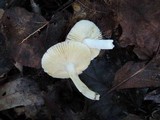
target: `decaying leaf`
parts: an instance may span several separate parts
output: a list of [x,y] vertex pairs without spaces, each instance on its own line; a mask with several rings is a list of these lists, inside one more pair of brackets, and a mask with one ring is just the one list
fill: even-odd
[[106,5],[104,1],[104,0],[93,1],[87,0],[77,0],[79,1],[75,1],[72,6],[73,6],[74,12],[73,16],[70,20],[70,23],[72,27],[78,20],[85,19],[93,21],[100,29],[101,30],[104,37],[110,38],[112,34],[112,31],[115,26],[115,20],[113,12],[108,5],[106,8]]
[[156,103],[160,103],[160,88],[158,89],[157,89],[149,93],[145,96],[144,100],[151,100],[155,102]]
[[40,64],[41,56],[43,55],[44,51],[44,47],[40,38],[40,36],[38,32],[37,32],[34,34],[21,44],[20,44],[23,40],[45,24],[46,24],[46,20],[41,16],[36,14],[31,13],[22,8],[18,7],[14,8],[11,8],[5,11],[5,12],[2,18],[3,29],[5,34],[6,34],[7,40],[6,39],[7,48],[9,51],[10,56],[17,62],[25,66],[33,67],[36,68],[40,68]]
[[122,30],[123,32],[121,37],[120,38],[119,42],[121,46],[125,47],[129,45],[134,45],[134,51],[137,55],[139,58],[144,60],[152,57],[157,50],[158,46],[160,42],[160,38],[159,34],[160,30],[160,11],[159,7],[160,5],[160,1],[152,0],[153,1],[145,0],[135,0],[131,2],[130,0],[120,0],[122,1],[117,0],[113,0],[112,2],[114,6],[115,3],[117,7],[115,10],[117,14],[118,20],[122,28]]
[[[128,62],[117,72],[115,77],[113,86],[117,86],[117,89],[131,88],[135,88],[152,87],[159,87],[160,85],[160,77],[159,79],[160,71],[160,56],[158,56],[152,60],[147,66],[145,63],[146,62],[141,62],[137,63],[132,61]],[[119,86],[120,82],[121,84],[123,81],[124,83]],[[136,73],[138,74],[135,74]]]
[[24,78],[21,78],[14,80],[5,84],[2,86],[0,86],[0,111],[5,110],[12,108],[14,108],[20,106],[40,106],[44,104],[44,102],[41,95],[40,96],[40,91],[37,86],[36,83],[28,79]]

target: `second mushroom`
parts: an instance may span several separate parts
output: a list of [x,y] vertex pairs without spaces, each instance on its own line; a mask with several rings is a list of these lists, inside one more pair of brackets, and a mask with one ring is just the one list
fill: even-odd
[[103,38],[102,40],[102,34],[99,28],[92,22],[88,20],[81,20],[75,24],[72,28],[68,34],[66,38],[66,40],[69,40],[81,42],[88,46],[90,48],[91,52],[91,57],[92,55],[91,59],[94,59],[99,53],[101,49],[113,49],[114,45],[113,44],[113,40],[109,39],[104,40]]
[[78,76],[80,74],[87,68],[90,63],[91,59],[91,53],[89,47],[79,42],[70,41],[66,41],[57,44],[49,48],[45,54],[43,55],[41,63],[42,63],[42,67],[46,73],[47,73],[51,76],[57,78],[71,78],[71,79],[79,91],[85,96],[90,99],[95,100],[99,100],[100,95],[97,93],[91,90],[82,82]]

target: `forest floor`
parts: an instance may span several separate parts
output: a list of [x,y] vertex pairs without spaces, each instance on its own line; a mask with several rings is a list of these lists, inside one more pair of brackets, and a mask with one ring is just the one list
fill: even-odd
[[[160,120],[160,34],[160,8],[159,10],[160,1],[154,0],[136,0],[132,1],[128,0],[34,0],[0,0],[0,57],[0,120]],[[67,35],[72,27],[80,20],[90,20],[96,24],[102,33],[104,39],[113,39],[115,47],[111,50],[101,50],[100,54],[93,60],[91,62],[89,66],[79,77],[88,87],[101,95],[100,100],[97,101],[91,100],[83,96],[77,89],[70,79],[60,79],[52,77],[45,73],[41,66],[41,60],[43,55],[49,47],[61,42],[65,41]]]

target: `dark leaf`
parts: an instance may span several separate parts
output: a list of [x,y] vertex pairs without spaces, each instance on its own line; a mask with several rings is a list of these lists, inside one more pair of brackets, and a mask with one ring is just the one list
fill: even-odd
[[[117,72],[115,77],[113,86],[117,86],[117,89],[131,88],[135,88],[152,87],[156,87],[160,86],[160,77],[159,79],[160,70],[159,72],[160,66],[160,56],[159,56],[155,58],[147,65],[146,66],[145,62],[141,62],[137,63],[132,61],[128,62],[119,70]],[[120,83],[124,83],[122,84],[119,86]]]
[[[31,13],[22,8],[16,7],[17,8],[13,8],[6,10],[4,14],[2,19],[2,23],[4,27],[4,31],[8,40],[6,40],[7,48],[9,51],[10,56],[17,62],[25,66],[33,67],[36,68],[40,68],[40,64],[41,58],[44,52],[44,47],[40,38],[40,36],[37,32],[34,34],[33,33],[45,24],[46,24],[46,20],[43,17],[36,14]],[[31,35],[32,33],[33,35],[32,36],[22,43],[21,42],[27,37]]]
[[7,73],[13,66],[13,65],[10,59],[9,60],[9,56],[8,56],[6,48],[5,39],[4,35],[1,33],[0,34],[0,75]]
[[135,46],[134,51],[140,59],[147,59],[152,57],[157,50],[158,46],[160,42],[160,38],[159,34],[160,30],[160,12],[159,8],[160,4],[160,1],[154,0],[151,1],[147,0],[135,0],[132,2],[129,1],[131,0],[120,0],[122,1],[116,0],[112,0],[114,6],[116,4],[115,12],[117,13],[118,20],[121,26],[123,31],[122,36],[121,36],[119,41],[121,46],[125,47],[129,45],[133,45]]
[[101,95],[100,100],[98,101],[88,101],[88,113],[93,113],[97,115],[98,115],[101,120],[107,119],[118,120],[121,113],[121,109],[113,99],[112,96],[112,94],[107,94],[107,92],[111,86],[112,81],[114,77],[114,75],[117,69],[117,66],[109,60],[107,59],[103,56],[104,57],[98,58],[93,60],[88,69],[82,74],[81,79],[85,82],[88,87],[97,92]]
[[[79,106],[83,107],[81,106],[84,104],[82,104],[78,101],[80,100],[76,98],[76,94],[74,97],[73,94],[73,93],[68,81],[60,81],[56,83],[56,84],[48,86],[48,93],[46,93],[44,94],[44,98],[48,111],[50,115],[53,119],[68,120],[80,120],[79,117],[79,115],[73,112],[73,110],[77,111],[78,110],[79,112]],[[79,102],[80,103],[78,105],[77,102]]]
[[36,106],[40,106],[44,104],[44,102],[41,95],[40,96],[40,91],[36,83],[28,79],[24,78],[21,78],[14,80],[5,84],[2,86],[0,86],[0,111],[5,110],[12,108],[14,108],[20,106]]
[[46,51],[49,47],[50,47],[56,44],[57,43],[65,40],[67,32],[66,31],[66,26],[68,25],[67,22],[67,17],[69,16],[68,12],[64,11],[65,12],[59,12],[53,16],[53,18],[51,20],[51,24],[48,25],[45,31],[42,31],[42,34],[40,36],[42,40],[43,38],[43,43],[45,46]]

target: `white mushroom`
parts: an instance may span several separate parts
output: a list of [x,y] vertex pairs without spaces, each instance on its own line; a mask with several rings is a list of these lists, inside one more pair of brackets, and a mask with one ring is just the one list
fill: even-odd
[[79,79],[78,75],[82,73],[88,66],[90,64],[91,58],[91,53],[89,48],[85,45],[79,42],[69,41],[65,41],[67,42],[62,42],[55,45],[49,48],[45,54],[43,55],[41,63],[42,63],[42,67],[46,73],[47,73],[51,76],[57,78],[71,78],[71,79],[79,91],[85,96],[90,99],[95,100],[99,100],[100,95],[91,90]]
[[88,20],[81,20],[75,24],[72,28],[68,34],[66,38],[66,40],[70,40],[77,41],[81,42],[87,45],[91,48],[91,52],[92,58],[90,59],[94,59],[99,53],[101,48],[102,49],[113,49],[114,45],[113,44],[113,40],[109,39],[104,40],[104,38],[102,41],[102,34],[98,27],[92,22]]

